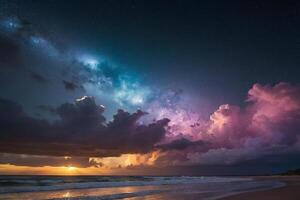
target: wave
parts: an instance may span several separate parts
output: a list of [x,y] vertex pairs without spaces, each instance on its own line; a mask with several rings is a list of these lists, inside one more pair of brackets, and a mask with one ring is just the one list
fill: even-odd
[[[189,196],[190,195],[196,194],[198,199],[214,200],[241,193],[253,191],[259,191],[277,188],[284,187],[285,183],[274,181],[247,181],[245,182],[232,185],[228,185],[225,188],[220,185],[214,185],[217,186],[212,189],[208,190],[203,188],[196,187],[194,188],[190,186],[188,189],[180,186],[176,188],[170,189],[163,189],[162,187],[158,190],[146,190],[127,193],[118,193],[106,195],[84,196],[79,196],[69,197],[68,200],[105,200],[124,199],[136,197],[142,197],[150,195],[155,195],[163,193],[166,195],[161,199],[173,199],[173,197],[177,197],[174,199],[181,199],[184,197],[190,199]],[[52,198],[47,200],[64,200],[67,198],[63,197],[64,198]],[[172,194],[172,193],[176,195],[167,196],[168,194]]]
[[[47,185],[22,186],[18,186],[0,187],[0,193],[4,194],[5,193],[27,192],[48,191],[74,189],[102,188],[113,187],[136,186],[148,186],[165,185],[188,184],[214,183],[221,182],[225,182],[246,181],[253,180],[250,178],[228,177],[144,177],[141,179],[135,179],[131,180],[129,179],[125,179],[122,181],[112,178],[109,180],[104,181],[101,178],[100,181],[90,181],[82,180],[85,178],[79,178],[72,181],[70,180],[53,179],[43,180],[38,180],[38,182],[43,182]],[[31,180],[17,180],[21,183],[23,181],[27,183]],[[90,178],[86,180],[91,180]]]

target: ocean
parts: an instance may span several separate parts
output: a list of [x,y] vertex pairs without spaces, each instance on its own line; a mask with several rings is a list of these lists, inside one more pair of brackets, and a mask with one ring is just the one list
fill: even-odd
[[0,200],[76,200],[80,199],[85,200],[111,200],[115,199],[130,200],[197,200],[201,199],[208,200],[216,199],[230,195],[248,191],[270,189],[285,186],[282,182],[267,180],[263,181],[245,177],[202,177],[180,176],[91,176],[0,176]]

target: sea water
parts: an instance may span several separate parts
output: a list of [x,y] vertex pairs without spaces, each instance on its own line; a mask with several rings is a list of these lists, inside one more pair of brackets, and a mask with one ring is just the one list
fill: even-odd
[[269,189],[283,186],[283,183],[276,181],[265,181],[242,177],[201,177],[179,176],[169,176],[165,177],[159,176],[0,176],[0,200],[63,200],[73,200],[78,199],[87,200],[110,200],[114,199],[133,200],[183,200],[216,199],[233,194],[249,191],[258,190]]

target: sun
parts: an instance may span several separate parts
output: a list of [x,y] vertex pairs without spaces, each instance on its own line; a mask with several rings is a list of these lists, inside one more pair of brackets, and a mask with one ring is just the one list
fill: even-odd
[[67,169],[69,171],[75,171],[76,169],[76,167],[72,166],[68,166]]

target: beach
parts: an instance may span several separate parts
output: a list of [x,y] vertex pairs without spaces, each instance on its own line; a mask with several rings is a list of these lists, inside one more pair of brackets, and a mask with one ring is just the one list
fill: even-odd
[[254,200],[252,199],[259,200],[299,200],[300,198],[300,176],[267,176],[265,177],[259,177],[255,179],[260,180],[275,180],[280,181],[286,183],[286,185],[282,187],[268,190],[256,191],[240,193],[240,194],[230,196],[223,198],[220,199],[223,200]]
[[[281,190],[288,183],[288,188],[292,187],[296,188],[293,184],[299,183],[299,179],[286,178],[286,179],[271,177],[206,177],[166,176],[164,177],[158,176],[66,176],[1,176],[0,200],[17,200],[21,199],[28,200],[94,200],[104,199],[109,200],[115,199],[136,200],[204,200],[222,199],[223,197],[243,199],[249,194],[251,195],[257,191],[263,191],[267,192]],[[235,196],[235,194],[240,194],[244,192],[246,196]],[[251,193],[248,192],[255,191]]]

